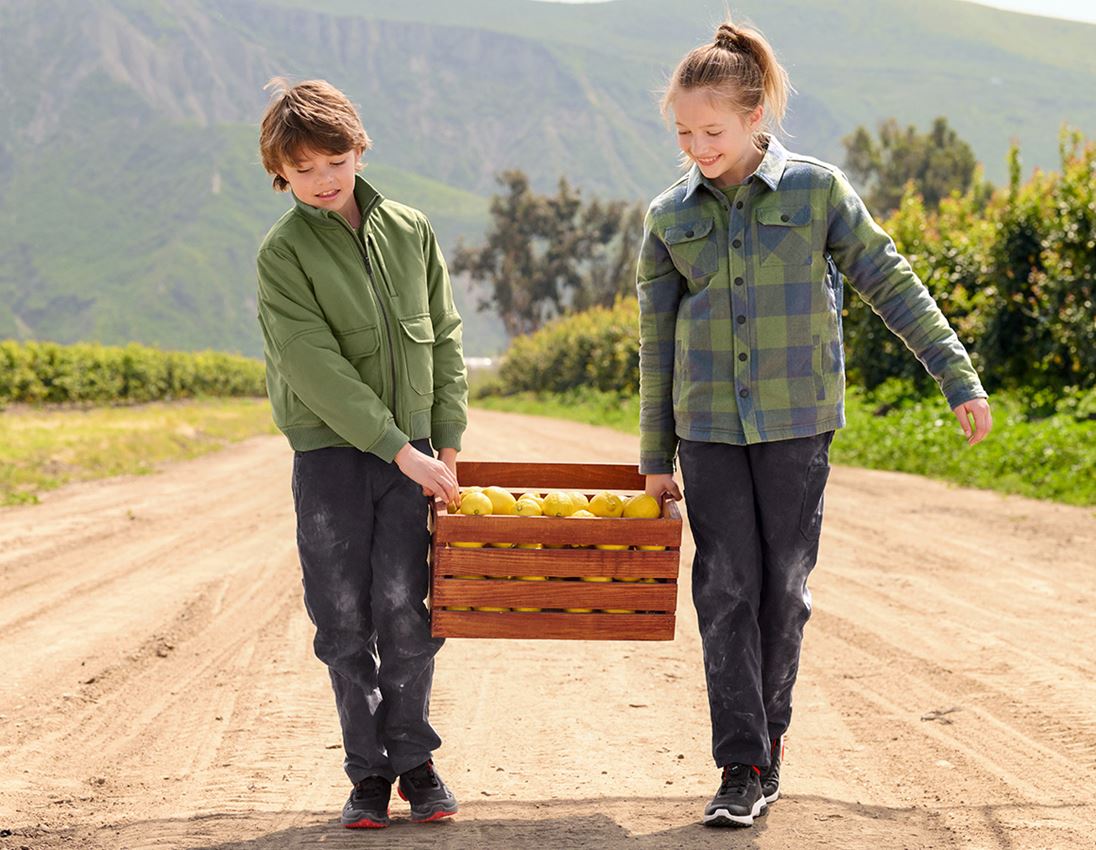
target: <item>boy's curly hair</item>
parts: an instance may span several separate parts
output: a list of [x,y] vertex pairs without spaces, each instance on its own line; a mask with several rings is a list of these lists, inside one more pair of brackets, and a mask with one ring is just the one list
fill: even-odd
[[261,120],[260,151],[263,167],[273,177],[272,186],[277,191],[286,191],[289,187],[287,181],[277,173],[287,165],[296,161],[307,151],[333,155],[352,150],[366,151],[371,147],[371,142],[353,105],[344,94],[325,80],[308,80],[292,85],[284,78],[275,76],[263,87],[274,92]]

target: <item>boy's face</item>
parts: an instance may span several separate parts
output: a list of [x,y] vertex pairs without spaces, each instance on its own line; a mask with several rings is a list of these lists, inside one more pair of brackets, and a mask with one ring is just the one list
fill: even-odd
[[675,98],[673,103],[678,145],[690,160],[696,162],[704,176],[721,186],[727,184],[724,174],[741,172],[741,165],[754,155],[753,134],[760,122],[763,109],[759,106],[751,116],[744,116],[715,100],[708,90],[701,88],[682,91]]
[[306,204],[339,213],[349,220],[355,207],[354,188],[357,162],[362,152],[359,148],[337,154],[330,154],[302,149],[299,161],[284,164],[279,173],[288,183],[295,196]]

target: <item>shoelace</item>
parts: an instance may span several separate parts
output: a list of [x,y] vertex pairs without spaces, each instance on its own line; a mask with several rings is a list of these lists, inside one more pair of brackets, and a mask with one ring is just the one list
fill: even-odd
[[404,778],[416,789],[424,787],[439,787],[439,781],[434,771],[431,761],[404,774]]
[[730,792],[743,793],[748,787],[750,782],[753,769],[750,765],[735,763],[724,767],[719,794],[723,795]]
[[390,783],[380,777],[375,776],[371,776],[361,781],[355,786],[355,791],[354,795],[356,799],[362,799],[381,794],[390,788]]

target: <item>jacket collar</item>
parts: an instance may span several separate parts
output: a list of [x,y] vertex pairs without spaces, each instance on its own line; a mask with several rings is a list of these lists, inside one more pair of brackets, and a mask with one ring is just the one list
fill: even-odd
[[[763,182],[773,191],[777,190],[788,160],[788,152],[780,142],[769,133],[763,136],[767,141],[767,149],[761,162],[753,175]],[[703,176],[698,166],[694,163],[688,173],[684,199],[688,199],[700,185],[704,185],[711,191],[718,194],[718,190],[713,183]]]
[[[383,196],[359,174],[355,174],[355,180],[354,193],[356,201],[362,214],[363,223],[367,220],[372,211],[384,200]],[[341,226],[342,218],[335,212],[310,205],[304,202],[291,192],[295,203],[296,209],[315,222],[328,225]]]

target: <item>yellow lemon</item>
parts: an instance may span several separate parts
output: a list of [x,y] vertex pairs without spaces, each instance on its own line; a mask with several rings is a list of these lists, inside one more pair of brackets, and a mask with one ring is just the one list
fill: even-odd
[[493,511],[493,504],[490,498],[482,492],[467,493],[462,500],[461,505],[461,513],[468,516],[479,515],[490,515]]
[[484,606],[482,607],[477,607],[473,610],[480,612],[508,612],[511,610],[509,608]]
[[443,610],[452,611],[463,612],[467,612],[473,610],[469,607],[457,606],[449,606]]
[[597,518],[594,514],[589,511],[585,509],[578,509],[573,512],[570,516],[574,518]]
[[624,503],[620,496],[606,491],[603,491],[596,494],[589,502],[589,510],[597,516],[607,518],[616,518],[622,515]]
[[578,508],[584,508],[589,505],[589,501],[583,493],[576,491],[570,491],[569,496],[570,494],[573,504]]
[[636,612],[631,609],[601,609],[602,613],[619,614],[632,614]]
[[481,542],[451,542],[449,545],[453,547],[462,548],[481,548],[485,547],[485,544]]
[[532,499],[538,503],[542,502],[544,497],[538,493],[534,491],[530,491],[522,494],[518,499]]
[[602,583],[611,582],[613,578],[606,576],[589,576],[587,577],[582,577],[581,580],[585,582],[589,582]]
[[508,515],[513,514],[516,500],[512,494],[500,487],[491,486],[482,491],[490,500],[492,505],[492,513],[495,515]]
[[624,502],[623,516],[627,518],[646,518],[651,519],[661,517],[661,511],[658,501],[648,494],[639,494],[631,497]]
[[665,551],[666,547],[659,545],[641,545],[634,548],[638,550],[643,551]]
[[629,548],[627,544],[597,544],[594,548],[601,550],[625,550]]
[[543,544],[537,543],[525,543],[521,544],[517,544],[516,548],[523,549],[540,549],[544,548]]
[[463,501],[464,496],[473,493],[478,493],[483,491],[483,488],[478,486],[469,486],[461,489],[460,493],[460,497]]
[[593,613],[593,609],[585,608],[567,608],[563,611],[570,613]]
[[[485,580],[487,576],[481,575],[457,575],[453,578],[463,580]],[[481,546],[484,544],[477,544]]]
[[567,517],[574,513],[575,509],[570,496],[566,493],[554,491],[548,494],[544,499],[542,505],[542,511],[544,516]]
[[539,503],[530,498],[523,496],[515,503],[513,511],[514,515],[527,516],[542,516],[543,512]]

